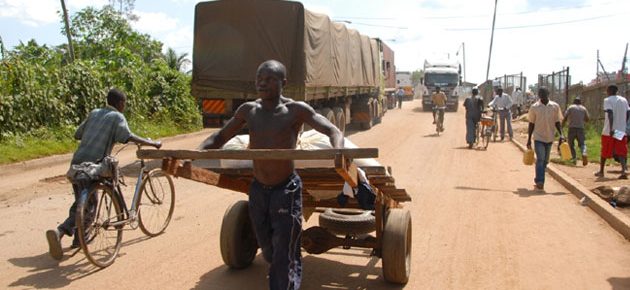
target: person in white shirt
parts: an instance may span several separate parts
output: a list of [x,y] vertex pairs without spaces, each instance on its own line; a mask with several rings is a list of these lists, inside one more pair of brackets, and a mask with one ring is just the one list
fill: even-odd
[[607,86],[608,97],[604,99],[603,107],[606,114],[601,139],[601,147],[600,170],[594,173],[596,177],[604,177],[604,167],[607,158],[615,158],[621,164],[622,172],[618,179],[627,179],[627,167],[628,137],[626,133],[626,125],[630,117],[630,108],[627,99],[621,96],[617,95],[618,87],[614,85]]
[[496,94],[493,100],[489,104],[489,106],[495,108],[499,112],[500,124],[500,131],[501,141],[503,141],[505,136],[505,127],[507,122],[507,128],[510,140],[513,138],[513,133],[511,121],[511,109],[513,102],[511,96],[507,94],[503,93],[503,87],[496,87]]
[[513,97],[514,103],[513,107],[514,111],[512,113],[514,114],[513,118],[516,118],[520,116],[522,111],[522,107],[524,104],[524,97],[522,92],[520,88],[516,87],[512,97]]

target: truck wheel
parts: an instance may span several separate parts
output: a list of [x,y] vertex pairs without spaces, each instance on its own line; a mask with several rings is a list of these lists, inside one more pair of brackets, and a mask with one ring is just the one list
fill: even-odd
[[345,135],[346,121],[344,110],[340,107],[337,106],[332,109],[335,118],[335,122],[334,123],[342,133],[344,135]]
[[335,115],[332,109],[328,107],[326,107],[321,109],[321,113],[320,114],[326,118],[329,121],[334,124],[336,124],[335,121]]
[[247,267],[251,264],[257,252],[258,247],[255,235],[253,231],[248,211],[248,201],[240,200],[231,205],[226,211],[223,218],[220,235],[220,245],[221,253],[224,263],[231,268],[240,269]]
[[370,233],[375,231],[375,218],[372,211],[353,210],[345,209],[335,209],[329,208],[319,215],[319,225],[323,228],[327,229],[330,233],[338,235],[358,235]]
[[399,284],[406,284],[409,279],[411,264],[412,230],[411,216],[408,210],[395,208],[389,210],[385,218],[385,223],[383,231],[382,244],[382,263],[384,279],[389,282]]
[[373,105],[371,104],[369,104],[368,110],[369,116],[369,120],[361,123],[361,129],[366,130],[372,129],[374,117],[373,109]]

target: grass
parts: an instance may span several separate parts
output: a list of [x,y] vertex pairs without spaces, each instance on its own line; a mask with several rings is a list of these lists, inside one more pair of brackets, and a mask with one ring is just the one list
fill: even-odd
[[[44,128],[36,130],[27,134],[21,135],[6,136],[0,143],[0,164],[5,164],[24,161],[47,156],[75,152],[79,142],[74,140],[74,127],[59,127],[57,128]],[[148,137],[154,139],[197,131],[201,129],[201,126],[179,126],[170,120],[157,122],[144,120],[130,120],[130,128],[137,136]]]
[[[599,163],[601,154],[601,132],[602,130],[601,125],[587,124],[585,130],[586,139],[585,141],[587,149],[587,153],[589,162],[594,163]],[[570,166],[574,165],[569,161],[563,161],[559,159],[550,161]],[[615,164],[616,162],[612,159],[607,159],[607,165]],[[574,147],[579,152],[578,146],[576,141]],[[566,134],[565,137],[569,137]],[[567,133],[565,129],[565,133]]]

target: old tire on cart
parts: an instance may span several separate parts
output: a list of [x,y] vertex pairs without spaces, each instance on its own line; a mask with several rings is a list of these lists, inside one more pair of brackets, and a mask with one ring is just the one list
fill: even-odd
[[220,237],[220,245],[221,253],[224,263],[231,268],[240,269],[244,268],[250,265],[255,257],[258,247],[249,216],[248,207],[248,201],[240,200],[231,205],[225,212],[222,223]]
[[332,110],[335,118],[335,122],[334,123],[342,133],[343,134],[345,135],[346,121],[346,117],[344,111],[341,107],[335,106]]
[[390,209],[385,218],[385,223],[383,231],[382,244],[382,260],[383,274],[386,281],[399,284],[406,284],[409,279],[411,264],[412,231],[411,216],[408,210],[400,209]]
[[375,218],[373,212],[369,211],[345,209],[337,209],[329,208],[319,215],[319,225],[327,230],[331,233],[337,235],[360,235],[370,233],[375,231]]

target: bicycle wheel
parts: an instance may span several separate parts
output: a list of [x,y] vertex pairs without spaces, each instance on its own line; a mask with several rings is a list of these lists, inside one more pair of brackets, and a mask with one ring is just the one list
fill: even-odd
[[121,246],[122,236],[122,224],[114,225],[114,223],[122,222],[123,218],[122,210],[118,199],[113,193],[111,188],[98,183],[87,195],[82,196],[77,207],[77,217],[76,224],[81,248],[89,261],[93,264],[101,268],[107,267],[113,263],[118,253]]
[[482,145],[484,149],[487,149],[490,139],[490,132],[485,132],[489,129],[484,126],[482,131],[481,134],[483,136],[479,136],[482,138]]
[[138,202],[138,211],[139,225],[142,232],[149,236],[156,236],[162,233],[168,225],[172,216],[174,209],[175,194],[174,185],[171,177],[158,168],[150,171],[144,179],[140,188],[140,196]]

